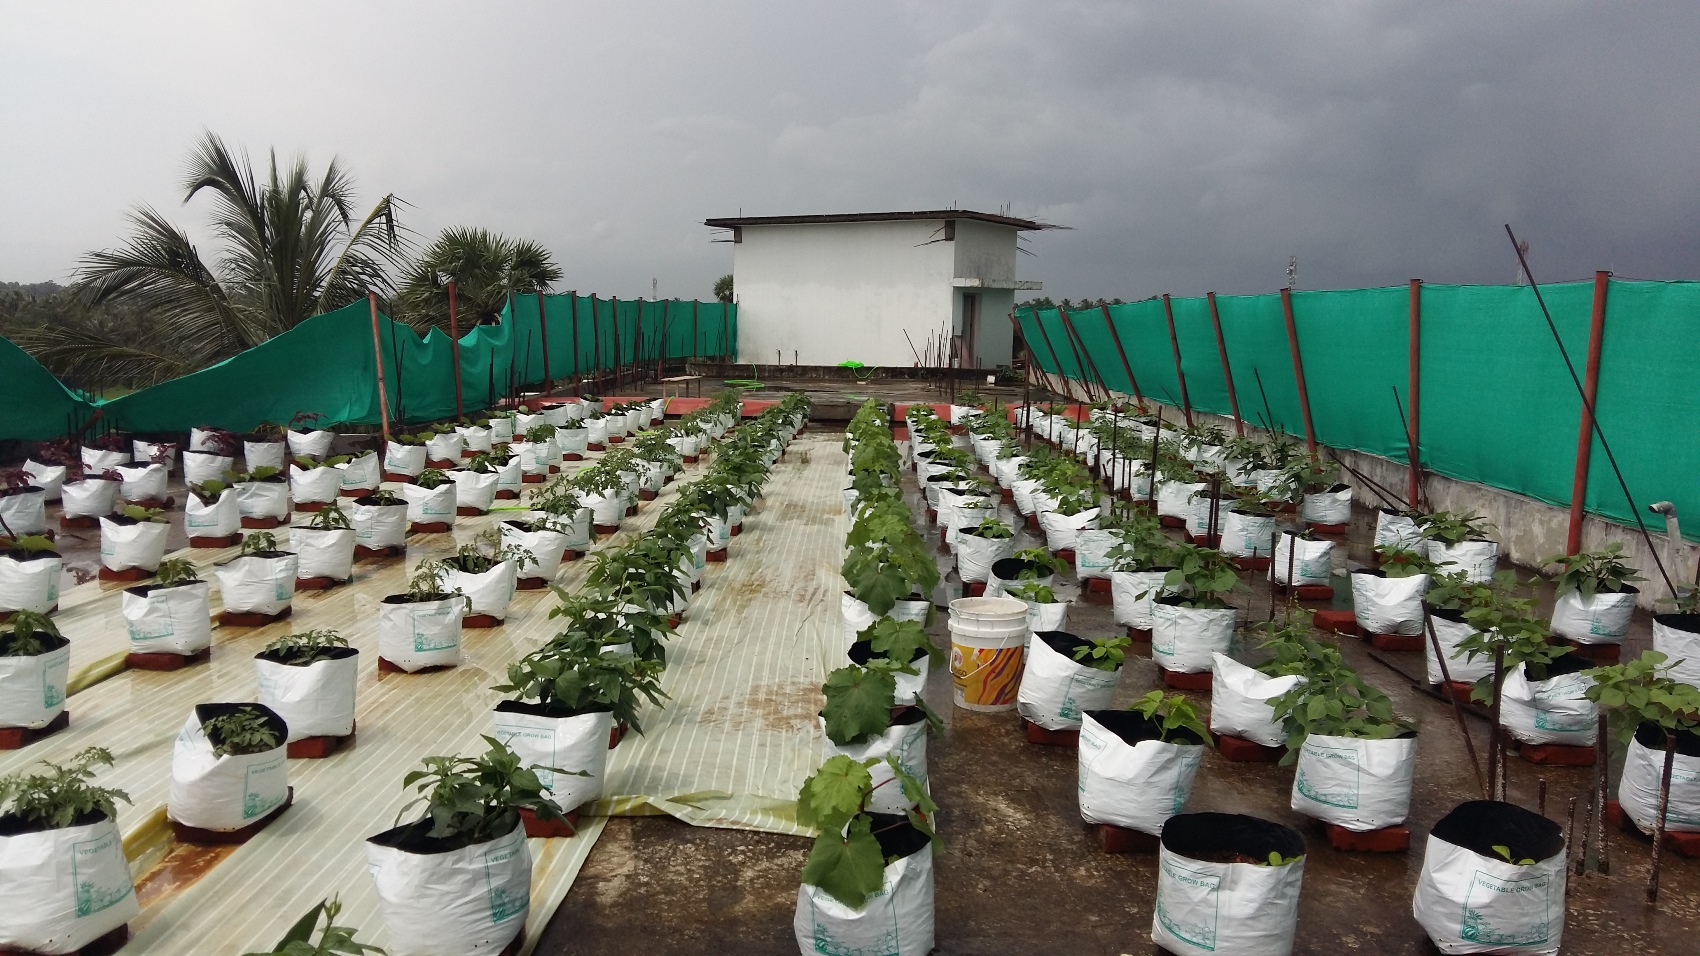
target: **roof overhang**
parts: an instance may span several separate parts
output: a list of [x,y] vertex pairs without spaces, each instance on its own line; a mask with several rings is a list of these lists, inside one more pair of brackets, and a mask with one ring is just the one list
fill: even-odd
[[1021,231],[1030,231],[1069,228],[1059,225],[995,214],[959,209],[808,215],[716,218],[705,220],[705,225],[714,228],[735,228],[749,226],[830,224],[873,222],[972,220],[1011,228]]
[[952,286],[957,288],[976,289],[989,289],[1027,291],[1037,291],[1042,290],[1042,282],[1034,280],[990,279],[957,277],[952,279]]

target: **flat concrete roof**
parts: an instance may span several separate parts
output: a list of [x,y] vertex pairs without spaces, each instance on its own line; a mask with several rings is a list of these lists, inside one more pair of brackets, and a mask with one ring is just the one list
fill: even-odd
[[774,216],[716,218],[705,220],[705,225],[716,228],[730,228],[748,226],[903,221],[975,220],[1022,230],[1062,229],[1067,227],[1001,215],[960,209],[937,210]]

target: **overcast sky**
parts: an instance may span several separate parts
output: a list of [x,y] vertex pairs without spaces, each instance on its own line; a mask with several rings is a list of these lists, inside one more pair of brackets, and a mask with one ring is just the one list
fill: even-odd
[[566,288],[620,295],[706,296],[732,257],[700,222],[714,216],[964,207],[1034,217],[1074,228],[1034,236],[1018,268],[1055,297],[1267,292],[1282,286],[1288,255],[1298,255],[1301,288],[1515,280],[1515,262],[1501,228],[1508,220],[1530,244],[1537,279],[1580,278],[1601,267],[1635,278],[1700,278],[1700,2],[1538,2],[1248,2],[1089,0],[688,0],[607,2],[61,2],[0,0],[0,280],[66,280],[81,253],[120,241],[127,209],[145,201],[192,227],[206,215],[204,202],[181,206],[181,164],[203,127],[253,151],[342,158],[370,201],[392,191],[411,204],[405,223],[426,239],[448,225],[478,225],[543,241],[563,263]]

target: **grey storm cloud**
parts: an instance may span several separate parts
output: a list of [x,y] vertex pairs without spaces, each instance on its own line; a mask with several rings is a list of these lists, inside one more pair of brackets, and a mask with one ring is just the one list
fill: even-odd
[[126,209],[146,201],[193,228],[203,213],[180,205],[180,163],[203,127],[252,151],[342,158],[370,198],[392,191],[410,203],[405,223],[423,239],[447,225],[479,225],[544,241],[564,264],[567,287],[618,295],[705,296],[731,257],[700,222],[709,216],[960,207],[1009,211],[1074,227],[1032,237],[1019,268],[1054,296],[1243,293],[1277,289],[1294,254],[1306,289],[1429,282],[1512,282],[1516,269],[1501,223],[1530,241],[1538,279],[1577,278],[1602,267],[1633,278],[1700,278],[1700,122],[1700,3],[1314,1],[1309,3],[920,0],[561,3],[523,2],[158,2],[0,5],[0,280],[66,279],[80,254],[121,240]]

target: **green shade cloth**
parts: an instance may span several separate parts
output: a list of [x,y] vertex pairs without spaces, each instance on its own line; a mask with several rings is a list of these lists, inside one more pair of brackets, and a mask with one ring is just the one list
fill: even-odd
[[60,437],[80,428],[94,412],[91,403],[67,388],[31,356],[7,339],[0,337],[0,439],[45,440]]

